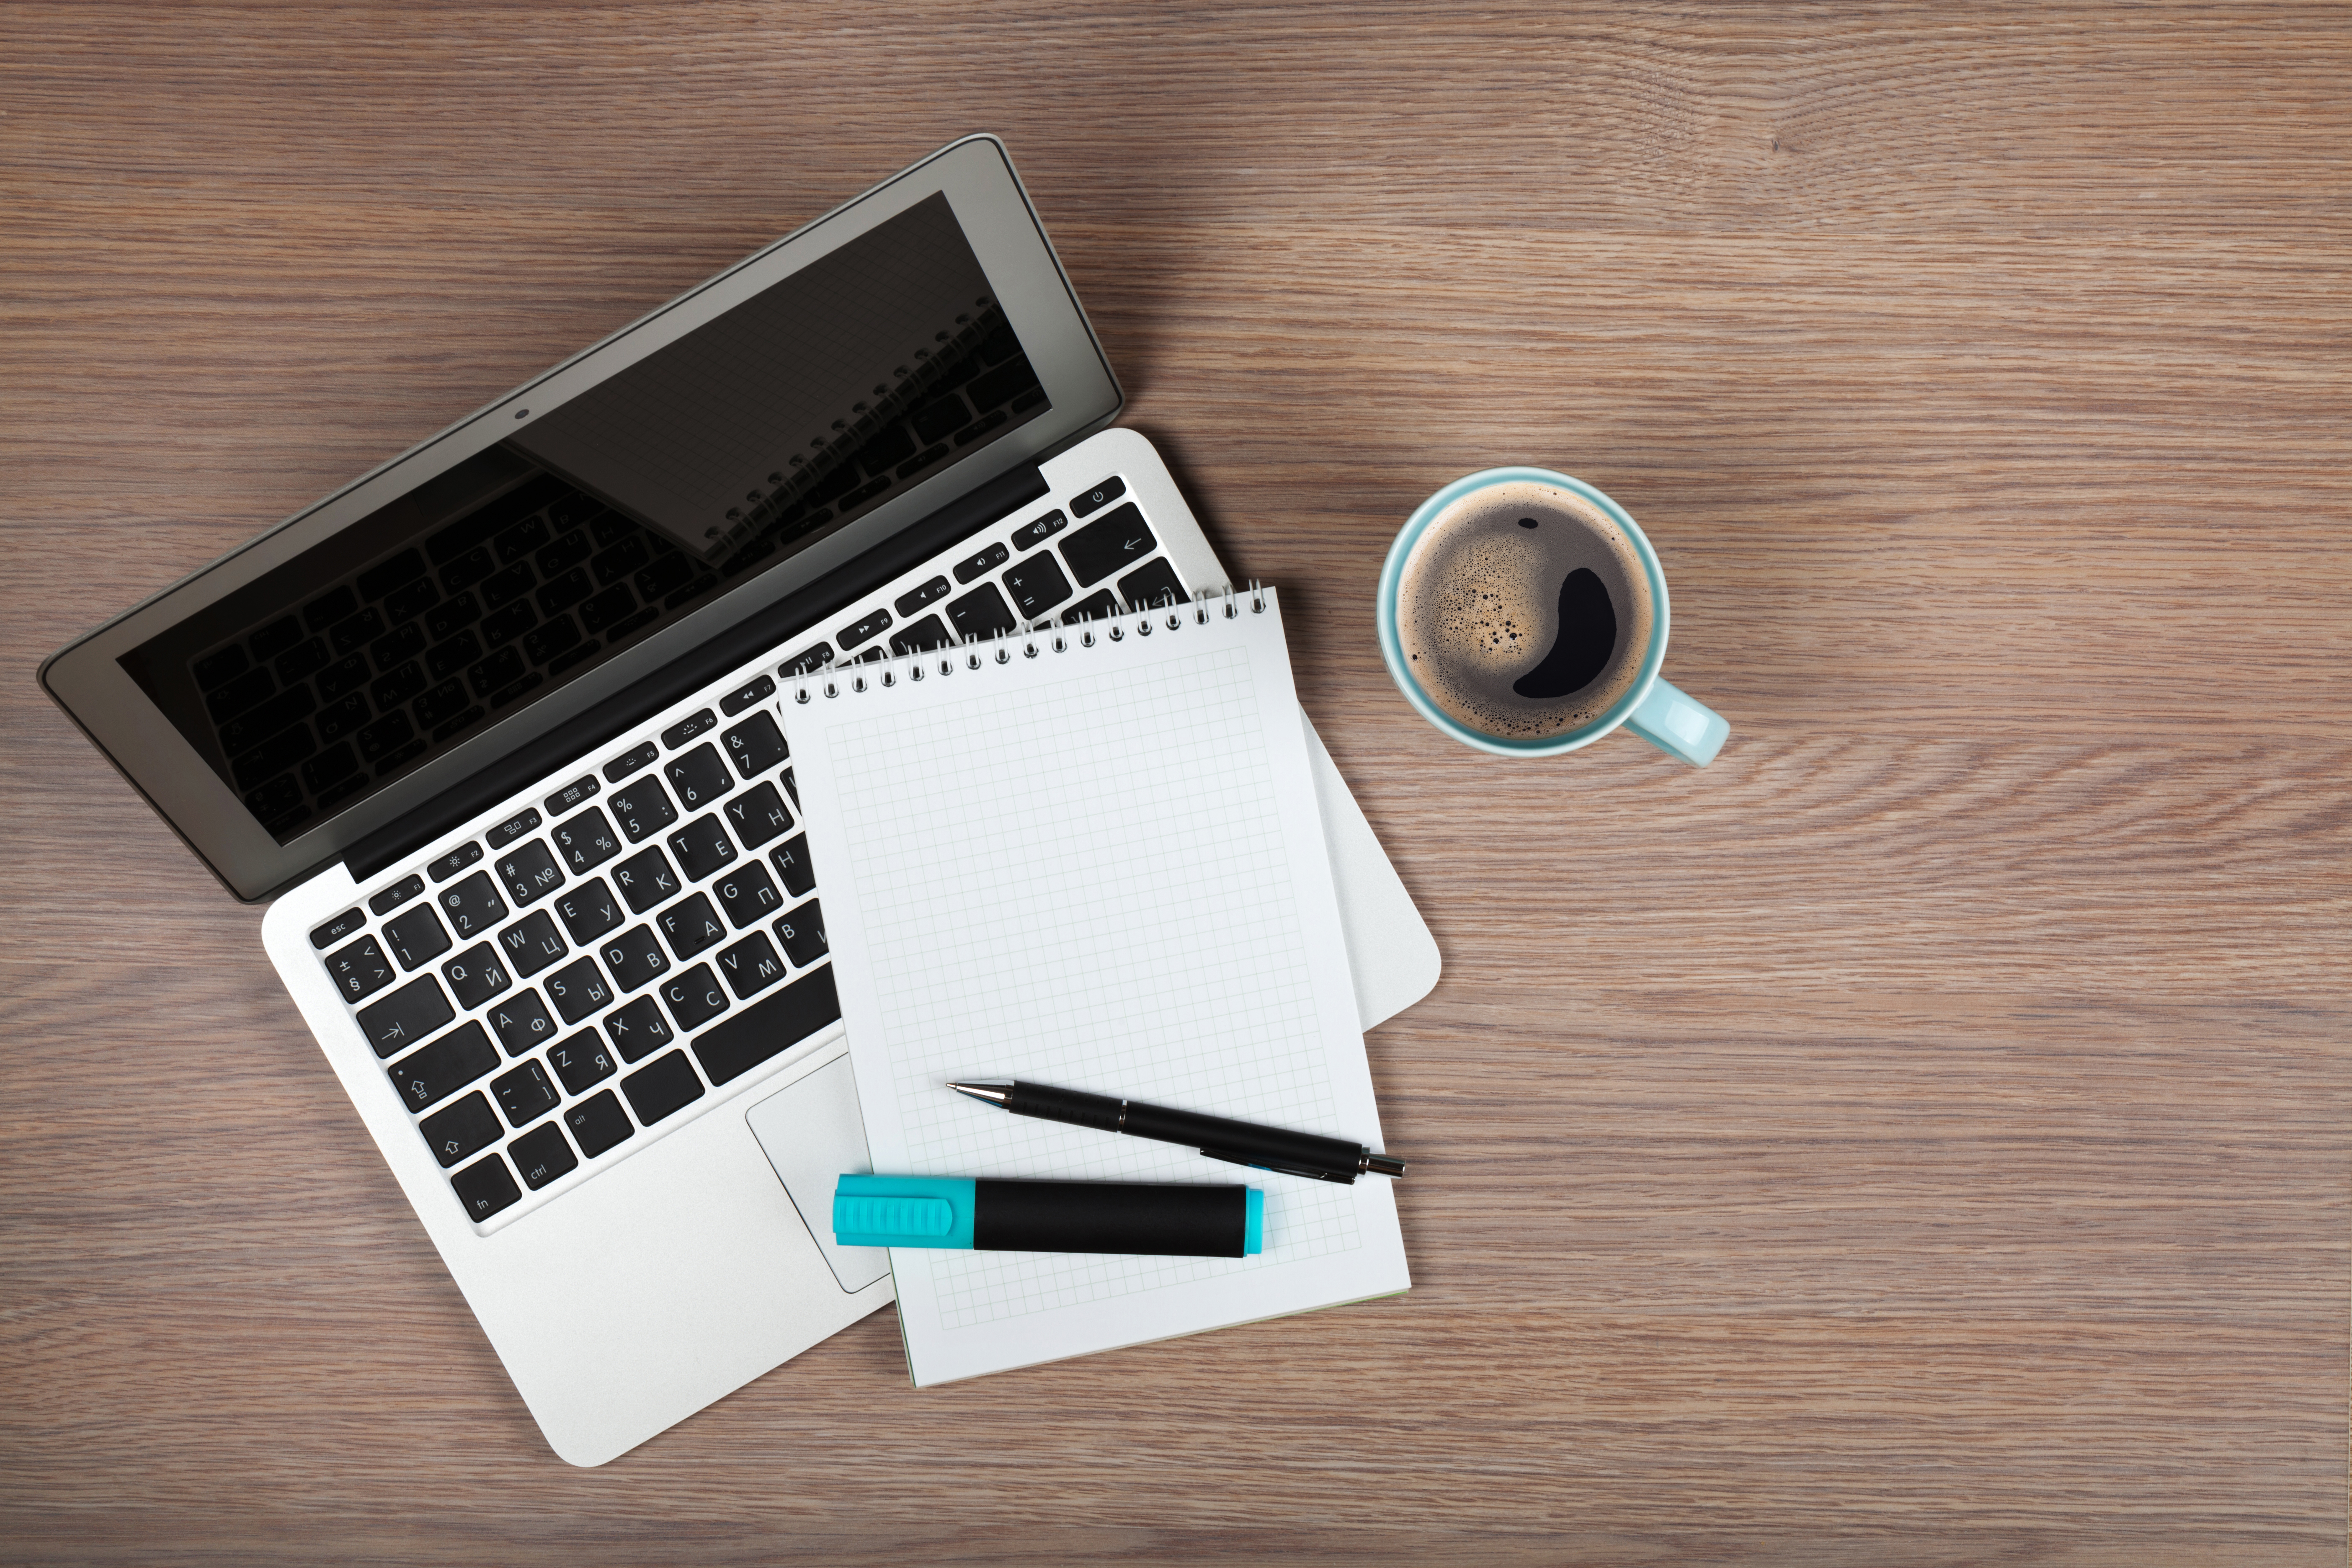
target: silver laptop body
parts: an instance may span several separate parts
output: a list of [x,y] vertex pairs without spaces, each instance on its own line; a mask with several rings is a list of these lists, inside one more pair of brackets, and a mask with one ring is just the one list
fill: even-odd
[[[1153,604],[1231,582],[1150,444],[1108,424],[1120,395],[1000,143],[983,136],[953,144],[511,394],[51,658],[43,684],[236,895],[274,900],[262,928],[270,960],[551,1444],[572,1464],[602,1464],[891,1300],[886,1254],[833,1246],[824,1206],[836,1174],[866,1168],[823,930],[821,870],[809,864],[776,697],[783,676]],[[1318,740],[1312,744],[1365,1026],[1425,995],[1438,975],[1435,946]]]

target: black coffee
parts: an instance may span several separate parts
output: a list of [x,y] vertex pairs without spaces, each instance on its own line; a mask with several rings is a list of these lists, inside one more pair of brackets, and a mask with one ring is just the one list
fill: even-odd
[[1405,563],[1398,598],[1399,632],[1409,668],[1423,690],[1446,713],[1474,730],[1503,739],[1538,739],[1566,733],[1598,719],[1633,687],[1651,641],[1655,610],[1636,547],[1618,524],[1580,494],[1539,482],[1512,479],[1487,487],[1454,501],[1425,530]]

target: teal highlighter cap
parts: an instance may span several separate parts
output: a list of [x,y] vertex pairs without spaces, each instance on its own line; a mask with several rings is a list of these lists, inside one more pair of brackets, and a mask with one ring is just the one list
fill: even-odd
[[1244,1256],[1259,1255],[1263,1250],[1264,1225],[1264,1191],[1255,1187],[1247,1188],[1245,1227]]
[[837,1245],[961,1249],[972,1249],[976,1183],[969,1178],[843,1174],[838,1181],[833,1206],[833,1224]]

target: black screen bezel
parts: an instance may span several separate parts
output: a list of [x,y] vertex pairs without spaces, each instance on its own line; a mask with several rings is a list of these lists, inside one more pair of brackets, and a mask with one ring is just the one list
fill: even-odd
[[[634,322],[60,650],[40,667],[41,684],[232,893],[247,902],[262,900],[336,862],[353,846],[397,834],[401,821],[510,755],[556,732],[577,732],[583,716],[740,624],[835,574],[962,495],[1017,468],[1029,468],[1110,420],[1122,403],[1118,384],[999,139],[982,134],[951,144]],[[1052,399],[1049,409],[770,571],[748,576],[738,588],[548,698],[493,725],[442,757],[279,846],[121,666],[121,655],[513,432],[520,409],[545,413],[933,194],[944,194]]]

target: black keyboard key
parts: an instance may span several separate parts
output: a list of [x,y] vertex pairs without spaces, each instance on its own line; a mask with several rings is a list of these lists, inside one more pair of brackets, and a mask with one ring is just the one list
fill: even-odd
[[800,803],[793,769],[788,766],[780,776],[780,781],[795,808],[800,806]]
[[384,942],[404,970],[412,971],[449,949],[452,941],[430,905],[419,905],[387,921],[383,930]]
[[[437,606],[425,616],[424,623],[428,637],[437,644],[444,644],[479,618],[481,611],[478,599],[470,593],[462,595]],[[478,644],[468,635],[465,646],[468,650],[452,669],[478,657]]]
[[485,850],[479,843],[468,842],[432,863],[426,868],[436,884],[443,882],[482,858]]
[[584,1156],[593,1159],[632,1136],[635,1130],[614,1094],[608,1089],[567,1110],[562,1118]]
[[730,1003],[708,964],[698,964],[663,983],[658,992],[680,1031],[690,1032],[726,1009]]
[[1069,509],[1074,515],[1084,519],[1125,494],[1127,489],[1122,479],[1114,476],[1071,500]]
[[[439,574],[444,590],[454,595],[463,595],[470,604],[475,598],[467,590],[491,574],[496,569],[495,556],[486,545],[463,553],[443,568]],[[479,614],[478,605],[473,614]]]
[[752,778],[784,760],[790,753],[784,736],[772,715],[762,712],[727,731],[721,738],[728,756],[744,779]]
[[[422,627],[412,621],[399,626],[370,646],[368,656],[377,668],[390,668],[425,651],[426,640]],[[361,674],[364,678],[365,668],[362,667]]]
[[682,885],[658,847],[648,849],[614,868],[612,879],[634,913],[642,913],[677,893]]
[[[530,672],[528,665],[520,649],[509,646],[469,667],[465,677],[476,696],[486,698]],[[419,718],[428,723],[435,722],[448,704],[464,700],[461,696],[446,695],[455,683],[446,683],[419,702]]]
[[1190,598],[1171,566],[1164,558],[1153,560],[1141,569],[1118,580],[1118,592],[1130,606],[1154,608],[1188,604]]
[[304,624],[310,632],[317,633],[352,615],[358,608],[358,599],[350,586],[339,586],[306,606],[303,612]]
[[562,887],[565,878],[544,841],[534,839],[497,861],[498,874],[509,897],[517,907],[525,907]]
[[440,592],[429,579],[420,579],[392,594],[383,604],[387,621],[401,623],[415,621],[439,601]]
[[762,676],[721,700],[719,706],[723,716],[731,717],[750,707],[774,695],[776,683],[771,677]]
[[583,957],[574,963],[552,973],[544,984],[546,994],[566,1024],[575,1024],[610,1004],[613,998],[611,989],[592,959]]
[[984,584],[945,606],[948,616],[959,638],[987,638],[1014,630],[1019,623],[994,584]]
[[1004,563],[1010,557],[1009,547],[1000,542],[992,544],[954,566],[953,571],[959,584],[969,584]]
[[651,777],[634,781],[612,795],[609,802],[614,817],[630,842],[636,843],[676,820],[677,812],[658,781]]
[[366,922],[358,908],[354,907],[344,911],[311,931],[310,939],[315,950],[322,951],[362,930]]
[[1057,510],[1016,529],[1011,538],[1015,550],[1025,551],[1034,547],[1065,528],[1067,521],[1065,512]]
[[[354,653],[322,669],[315,678],[314,684],[320,695],[329,700],[338,700],[367,684],[372,672],[366,657]],[[393,660],[386,663],[384,668],[404,661]]]
[[601,808],[593,808],[558,825],[551,835],[553,844],[575,876],[584,873],[619,853],[622,843]]
[[513,562],[539,549],[548,542],[550,531],[543,517],[534,515],[499,535],[494,542],[501,563]]
[[[399,1060],[388,1069],[393,1083],[412,1112],[422,1111],[498,1068],[499,1055],[479,1023],[470,1021]],[[451,1158],[460,1158],[482,1145],[477,1143]]]
[[668,847],[689,882],[698,882],[736,860],[737,851],[717,816],[713,814],[698,817],[667,837]]
[[421,552],[411,548],[360,574],[355,584],[360,598],[372,604],[382,598],[394,588],[423,576],[426,569]]
[[619,903],[601,877],[569,889],[559,898],[553,907],[562,917],[574,942],[585,946],[619,924],[622,919]]
[[[533,665],[544,665],[555,660],[557,657],[581,642],[583,636],[572,616],[562,616],[527,635],[521,644],[522,651]],[[542,614],[557,616],[562,605],[548,609],[549,595],[541,594]],[[573,574],[584,578],[584,571]],[[584,594],[584,581],[581,585]]]
[[335,625],[327,635],[332,654],[338,659],[358,652],[384,635],[386,625],[378,610],[369,608]]
[[500,1155],[494,1153],[451,1178],[452,1186],[473,1223],[481,1223],[519,1201],[520,1194]]
[[466,632],[436,645],[425,653],[424,664],[426,678],[435,683],[444,682],[481,660],[482,650],[478,640],[473,633]]
[[806,967],[829,950],[822,925],[821,900],[813,900],[789,911],[776,921],[773,930],[795,966]]
[[662,731],[660,739],[665,749],[674,751],[715,726],[718,721],[716,714],[710,709],[704,709]]
[[609,784],[615,784],[652,764],[659,756],[658,749],[654,742],[648,742],[605,764],[603,770],[604,780]]
[[555,1026],[537,991],[527,991],[499,1003],[486,1016],[509,1057],[521,1056],[553,1037]]
[[831,966],[798,979],[702,1034],[694,1042],[693,1050],[711,1083],[722,1085],[796,1045],[842,1016]]
[[462,1009],[471,1010],[509,988],[513,981],[504,963],[487,942],[463,951],[443,965],[441,972]]
[[1120,612],[1120,604],[1116,595],[1110,589],[1102,589],[1072,605],[1062,613],[1060,619],[1063,625],[1075,625],[1082,621],[1110,619]]
[[952,640],[939,615],[929,615],[905,626],[888,639],[892,656],[900,657],[916,652],[925,652],[949,645]]
[[357,1017],[360,1027],[379,1058],[391,1058],[426,1037],[450,1021],[456,1015],[435,977],[426,973],[395,990],[382,1000],[358,1011]]
[[[569,1094],[577,1095],[618,1070],[613,1054],[596,1030],[590,1028],[568,1037],[549,1050],[548,1059]],[[650,997],[644,1005],[651,1006]]]
[[1051,552],[1027,559],[1003,574],[1001,579],[1015,609],[1024,619],[1034,620],[1041,617],[1070,597],[1074,590]]
[[581,529],[562,535],[539,552],[533,560],[541,576],[551,578],[587,560],[593,549],[585,529]]
[[894,623],[889,611],[877,609],[852,625],[843,628],[835,634],[845,650],[856,647],[886,630]]
[[568,950],[548,913],[542,910],[501,931],[497,940],[509,969],[517,977],[529,978],[564,956]]
[[795,660],[779,668],[778,674],[788,680],[816,672],[833,661],[836,653],[830,643],[821,641],[806,650]]
[[1072,533],[1060,549],[1081,587],[1089,586],[1106,577],[1141,562],[1157,549],[1157,541],[1137,508],[1131,503],[1120,506],[1099,520]]
[[517,599],[537,583],[536,574],[527,562],[519,562],[484,581],[479,588],[483,604],[493,609]]
[[603,632],[629,615],[635,607],[635,600],[629,588],[625,584],[614,586],[592,597],[581,605],[579,612],[580,622],[584,630],[592,635]]
[[504,847],[539,826],[542,819],[538,810],[527,809],[520,814],[509,819],[488,831],[484,837],[492,849]]
[[256,661],[266,662],[274,658],[299,642],[302,635],[299,623],[290,615],[274,623],[253,635],[248,643],[252,657]]
[[795,899],[804,896],[814,887],[814,871],[809,862],[804,835],[796,835],[770,853],[770,858],[789,896]]
[[683,1051],[677,1051],[658,1058],[622,1080],[621,1087],[641,1123],[651,1126],[703,1096],[707,1091]]
[[516,1138],[507,1150],[526,1185],[536,1192],[576,1168],[578,1162],[558,1125],[552,1122]]
[[764,866],[753,859],[739,869],[715,881],[710,890],[716,894],[731,924],[739,930],[752,926],[782,907],[783,900]]
[[231,646],[195,662],[193,672],[200,690],[209,691],[229,679],[245,672],[248,666],[247,653],[240,644]]
[[575,780],[547,798],[543,804],[550,819],[561,817],[595,796],[600,787],[594,776],[591,773]]
[[555,1108],[561,1099],[544,1069],[537,1060],[528,1060],[491,1081],[490,1089],[509,1125],[520,1129]]
[[656,920],[674,952],[683,961],[707,949],[728,934],[726,926],[721,923],[706,896],[698,893],[662,911]]
[[739,1000],[748,999],[784,977],[786,967],[764,934],[757,932],[722,951],[715,960],[720,973]]
[[373,716],[364,694],[354,692],[321,709],[313,720],[317,731],[323,741],[332,742],[356,731]]
[[484,645],[492,648],[500,647],[530,630],[537,622],[536,613],[528,602],[519,601],[488,614],[477,628]]
[[737,837],[746,848],[756,848],[779,836],[792,826],[792,818],[772,783],[763,783],[727,803],[722,812],[735,829]]
[[895,608],[901,617],[911,616],[923,606],[947,595],[952,590],[946,576],[936,576],[895,600]]
[[675,1037],[651,994],[636,999],[605,1017],[604,1026],[623,1060],[633,1064],[669,1043]]
[[655,939],[650,926],[641,924],[602,942],[599,952],[622,993],[635,991],[669,970],[669,960]]
[[670,761],[664,769],[681,805],[691,812],[713,803],[734,787],[734,779],[714,746],[707,742]]
[[[487,872],[478,872],[460,882],[441,891],[436,900],[461,938],[484,935],[506,919],[509,911]],[[478,858],[479,846],[469,846]]]
[[504,1131],[486,1097],[478,1090],[421,1121],[420,1129],[438,1163],[446,1169],[499,1141]]

